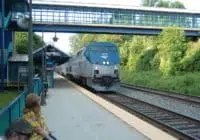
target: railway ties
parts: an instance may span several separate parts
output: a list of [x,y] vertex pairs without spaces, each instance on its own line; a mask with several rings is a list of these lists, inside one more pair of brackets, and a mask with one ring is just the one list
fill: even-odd
[[135,113],[138,117],[138,115],[142,118],[146,120],[160,128],[181,139],[194,140],[200,140],[200,121],[185,116],[156,106],[133,98],[116,93],[117,94],[109,94],[99,95],[106,99],[118,105],[123,107],[126,110],[134,114]]
[[139,86],[126,84],[125,83],[121,83],[121,87],[138,91],[140,91],[145,94],[154,95],[158,95],[164,98],[164,96],[166,100],[170,99],[171,100],[173,99],[175,101],[181,101],[181,102],[189,105],[195,107],[200,107],[200,98],[199,96],[195,96],[189,95],[173,92],[166,91],[162,91],[155,89],[153,89],[146,87]]

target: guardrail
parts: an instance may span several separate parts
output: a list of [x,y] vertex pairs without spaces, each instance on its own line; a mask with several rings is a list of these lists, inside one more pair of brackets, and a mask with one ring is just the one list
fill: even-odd
[[[6,107],[0,110],[0,136],[4,135],[5,130],[8,128],[12,121],[13,121],[19,118],[23,115],[23,110],[25,103],[25,99],[28,93],[26,92],[28,91],[25,91],[23,92],[18,96]],[[42,82],[40,78],[34,78],[34,93],[38,95],[40,95],[42,88]]]

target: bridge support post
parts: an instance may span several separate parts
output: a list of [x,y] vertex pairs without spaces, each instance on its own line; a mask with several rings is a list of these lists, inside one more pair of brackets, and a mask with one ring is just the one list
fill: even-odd
[[1,29],[0,27],[1,32],[0,41],[1,45],[0,43],[1,53],[1,63],[0,67],[1,71],[0,72],[1,82],[0,87],[0,91],[4,91],[4,75],[5,77],[4,70],[5,67],[4,62],[4,52],[5,44],[4,46],[5,42],[4,44],[5,39],[4,34],[5,30],[4,32],[4,24],[5,8],[5,0],[2,0],[1,3]]
[[[46,105],[46,96],[47,88],[49,87],[46,87],[46,82],[45,84],[46,80],[46,77],[45,79],[46,73],[46,68],[45,63],[46,55],[45,51],[45,47],[43,44],[42,52],[42,56],[41,54],[42,60],[42,88],[41,101],[41,105]],[[44,35],[42,31],[42,41],[44,41]]]
[[33,56],[32,51],[33,53],[32,39],[33,41],[32,28],[33,24],[32,23],[32,0],[30,0],[29,3],[29,36],[28,34],[29,39],[27,40],[29,40],[28,55],[29,60],[28,65],[28,93],[34,92],[33,91]]

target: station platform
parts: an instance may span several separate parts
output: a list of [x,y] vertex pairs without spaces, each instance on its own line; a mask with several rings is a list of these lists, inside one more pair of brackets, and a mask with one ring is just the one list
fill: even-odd
[[81,93],[78,89],[74,88],[67,80],[55,73],[55,88],[49,89],[47,101],[47,106],[42,107],[42,111],[45,117],[50,130],[54,132],[52,133],[60,140],[112,140],[110,139],[117,140],[147,140],[148,138],[132,127],[125,123],[110,112],[109,112],[90,99],[85,95]]

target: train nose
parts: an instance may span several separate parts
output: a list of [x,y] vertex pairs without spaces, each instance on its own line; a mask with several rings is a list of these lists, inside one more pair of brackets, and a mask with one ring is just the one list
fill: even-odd
[[110,85],[112,82],[112,77],[104,76],[102,78],[102,84],[106,85]]

